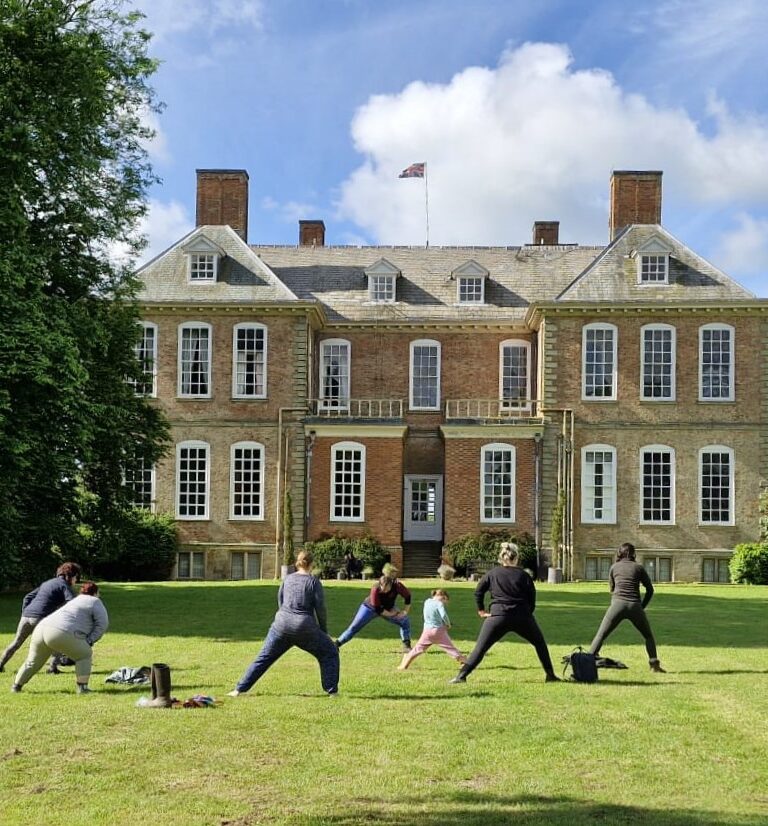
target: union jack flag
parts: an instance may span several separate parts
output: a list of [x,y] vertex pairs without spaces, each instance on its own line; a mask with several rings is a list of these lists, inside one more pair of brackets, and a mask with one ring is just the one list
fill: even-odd
[[419,163],[414,163],[409,166],[399,174],[399,178],[425,178],[425,169],[426,165],[423,161]]

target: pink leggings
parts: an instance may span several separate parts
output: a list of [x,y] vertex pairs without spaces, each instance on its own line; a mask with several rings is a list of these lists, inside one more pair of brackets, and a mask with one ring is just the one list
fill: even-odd
[[464,660],[463,656],[450,639],[447,628],[444,626],[437,628],[433,628],[425,627],[418,641],[411,651],[406,656],[403,660],[401,666],[407,668],[414,659],[423,653],[434,644],[439,645],[448,655],[457,660]]

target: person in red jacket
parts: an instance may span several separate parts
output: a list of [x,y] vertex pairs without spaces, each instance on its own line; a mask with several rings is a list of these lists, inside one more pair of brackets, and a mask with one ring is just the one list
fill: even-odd
[[[403,652],[411,651],[411,631],[409,614],[411,605],[411,593],[396,577],[391,575],[395,569],[390,569],[390,575],[383,575],[380,579],[378,584],[373,586],[367,598],[363,601],[349,626],[336,640],[336,644],[339,648],[350,640],[371,621],[379,617],[399,626]],[[396,609],[396,601],[398,596],[403,597],[404,605],[402,610]]]

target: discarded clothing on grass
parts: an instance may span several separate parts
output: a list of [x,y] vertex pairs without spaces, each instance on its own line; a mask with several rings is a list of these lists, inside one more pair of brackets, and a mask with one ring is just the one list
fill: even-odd
[[[597,657],[595,662],[596,668],[619,669],[626,669],[629,667],[622,662],[608,657]],[[562,664],[569,664],[571,655],[567,654],[562,657]]]
[[151,669],[145,665],[139,668],[122,667],[105,678],[105,683],[113,683],[129,685],[142,685],[150,682],[150,677]]
[[197,694],[183,702],[174,701],[172,708],[198,708],[213,707],[221,704],[221,702],[208,695]]

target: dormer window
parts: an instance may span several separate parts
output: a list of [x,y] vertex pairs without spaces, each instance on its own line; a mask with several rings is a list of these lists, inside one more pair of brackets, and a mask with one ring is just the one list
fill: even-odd
[[215,284],[218,280],[220,262],[225,256],[224,250],[205,236],[202,232],[198,232],[181,248],[187,259],[187,265],[188,283],[193,284]]
[[189,277],[190,281],[195,282],[207,281],[212,282],[216,282],[218,256],[207,253],[191,253],[189,257]]
[[484,303],[484,289],[489,272],[475,261],[470,260],[452,272],[451,276],[455,279],[457,287],[456,302],[461,305],[479,305]]
[[396,301],[396,280],[401,274],[397,267],[382,257],[375,263],[364,271],[368,281],[368,301],[376,303],[392,303]]
[[643,244],[633,253],[637,260],[637,277],[639,285],[662,285],[669,284],[669,258],[671,250],[663,240],[657,236],[654,236]]

